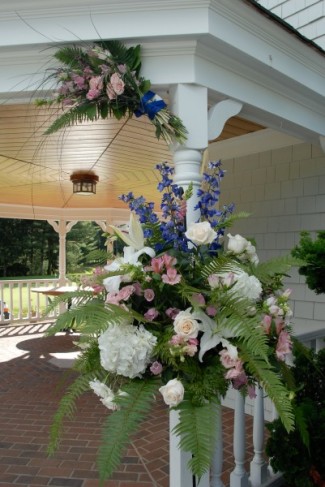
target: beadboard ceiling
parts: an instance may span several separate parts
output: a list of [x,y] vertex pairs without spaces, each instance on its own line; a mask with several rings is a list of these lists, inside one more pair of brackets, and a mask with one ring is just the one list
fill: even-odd
[[[145,117],[119,120],[109,119],[70,127],[50,136],[45,136],[43,133],[55,116],[55,108],[40,108],[30,104],[0,105],[0,204],[25,205],[38,207],[67,208],[125,208],[124,204],[117,199],[120,194],[131,191],[143,195],[151,201],[156,201],[159,197],[156,190],[157,172],[154,168],[156,164],[165,161],[171,162],[171,154],[164,141],[156,141],[153,127]],[[96,195],[88,196],[73,195],[70,174],[79,170],[92,170],[99,178]],[[218,140],[223,140],[259,130],[263,127],[238,117],[234,117],[228,121]]]

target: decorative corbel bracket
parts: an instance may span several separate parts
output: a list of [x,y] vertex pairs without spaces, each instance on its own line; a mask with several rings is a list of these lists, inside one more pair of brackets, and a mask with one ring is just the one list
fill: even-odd
[[231,99],[226,99],[228,100],[223,100],[214,105],[209,109],[208,116],[208,138],[209,142],[214,140],[221,134],[227,120],[232,117],[237,115],[242,110],[243,104],[235,100]]

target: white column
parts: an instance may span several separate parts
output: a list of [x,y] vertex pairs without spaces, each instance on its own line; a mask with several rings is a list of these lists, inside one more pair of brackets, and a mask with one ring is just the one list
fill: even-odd
[[78,221],[71,221],[67,223],[65,220],[53,221],[55,220],[48,220],[48,222],[59,235],[59,285],[63,287],[66,283],[66,235],[77,222]]
[[253,432],[254,457],[250,465],[250,482],[252,487],[258,487],[266,481],[267,475],[267,465],[263,457],[264,441],[264,400],[263,389],[256,385],[256,396],[254,406]]
[[[193,195],[187,203],[187,225],[197,220],[199,216],[198,212],[194,211],[194,207],[197,201],[196,193],[201,181],[201,166],[203,150],[207,147],[208,143],[207,114],[207,89],[201,86],[187,85],[176,85],[170,91],[170,107],[173,112],[181,118],[188,131],[187,141],[183,147],[178,144],[171,148],[174,152],[174,157],[175,173],[174,182],[186,190],[190,183],[193,183]],[[178,447],[179,442],[179,438],[174,435],[172,431],[178,420],[178,416],[175,411],[171,411],[170,416],[170,487],[195,487],[198,485],[197,480],[191,474],[187,466],[188,461],[190,457],[188,453],[180,451]],[[209,487],[209,472],[205,476],[200,479],[199,487]]]
[[222,419],[222,409],[221,405],[216,407],[217,421],[216,444],[215,450],[213,455],[211,469],[211,480],[210,487],[225,487],[221,479],[222,472],[223,468],[223,442]]
[[245,400],[243,396],[239,391],[235,391],[234,431],[233,440],[233,447],[235,463],[235,467],[230,476],[230,487],[248,487],[248,476],[244,466],[245,462]]

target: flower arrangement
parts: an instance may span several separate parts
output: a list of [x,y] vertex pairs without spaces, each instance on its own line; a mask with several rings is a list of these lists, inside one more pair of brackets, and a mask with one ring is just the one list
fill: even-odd
[[161,394],[167,406],[179,411],[179,423],[174,431],[180,438],[179,448],[192,452],[189,467],[198,478],[209,468],[215,440],[216,407],[230,386],[254,397],[256,387],[262,386],[274,403],[286,430],[291,432],[294,422],[291,401],[286,382],[289,372],[284,359],[291,350],[290,320],[292,313],[288,304],[290,290],[282,290],[282,279],[292,264],[290,257],[282,257],[266,263],[260,263],[253,243],[240,235],[224,234],[236,218],[247,215],[233,213],[233,204],[216,210],[223,173],[220,162],[212,162],[203,177],[197,209],[201,218],[186,229],[186,202],[193,192],[191,187],[186,191],[172,182],[173,169],[166,164],[156,166],[161,176],[158,189],[162,194],[161,210],[163,217],[159,219],[153,204],[130,193],[120,197],[132,210],[128,232],[112,226],[114,237],[124,241],[123,255],[109,255],[110,262],[82,278],[82,286],[91,286],[92,290],[69,294],[66,299],[78,296],[79,305],[59,316],[52,333],[69,326],[72,320],[80,335],[80,356],[74,365],[79,374],[62,400],[53,422],[50,451],[55,451],[65,415],[72,418],[76,397],[91,389],[110,411],[104,429],[98,464],[101,478],[109,477],[118,466],[125,447],[157,395]]
[[141,63],[140,54],[140,46],[126,48],[120,41],[99,41],[88,47],[70,46],[62,47],[54,54],[54,58],[61,63],[60,67],[53,69],[45,81],[55,81],[56,87],[53,99],[36,99],[37,106],[57,104],[64,109],[64,113],[55,120],[44,134],[51,134],[67,126],[86,120],[93,121],[100,118],[105,119],[112,115],[119,120],[126,115],[130,117],[146,115],[155,127],[155,132],[158,139],[161,137],[169,144],[176,141],[182,144],[186,139],[186,130],[181,120],[169,111],[163,99],[150,90],[150,82],[140,76]]

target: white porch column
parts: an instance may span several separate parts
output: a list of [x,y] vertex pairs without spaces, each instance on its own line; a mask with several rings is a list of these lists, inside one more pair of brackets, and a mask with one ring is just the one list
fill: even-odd
[[[175,145],[174,150],[174,159],[175,171],[174,182],[186,190],[191,182],[193,185],[193,195],[187,203],[187,225],[196,221],[199,217],[199,213],[193,209],[197,202],[196,192],[200,185],[201,181],[201,170],[202,154],[208,143],[207,118],[207,89],[201,86],[185,85],[178,85],[173,87],[170,93],[171,97],[171,110],[181,118],[188,131],[187,140],[185,146]],[[197,479],[193,477],[187,467],[187,464],[190,457],[189,453],[181,452],[178,447],[179,439],[172,432],[178,421],[178,413],[171,410],[170,417],[170,487],[196,487],[198,483]],[[209,487],[209,473],[200,479],[199,487]]]
[[55,220],[48,220],[48,222],[59,235],[59,285],[63,287],[66,283],[66,235],[77,222],[78,221],[71,221],[67,223],[65,220],[53,221]]

